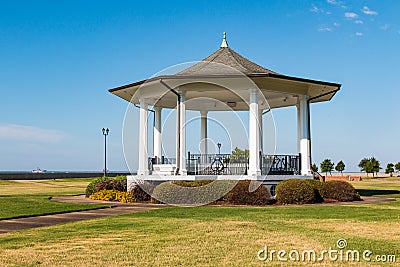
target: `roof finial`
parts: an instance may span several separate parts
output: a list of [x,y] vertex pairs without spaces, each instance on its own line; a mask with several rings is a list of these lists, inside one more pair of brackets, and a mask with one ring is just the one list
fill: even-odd
[[223,48],[227,48],[228,46],[228,44],[226,40],[226,32],[224,32],[223,35],[223,39],[220,47]]

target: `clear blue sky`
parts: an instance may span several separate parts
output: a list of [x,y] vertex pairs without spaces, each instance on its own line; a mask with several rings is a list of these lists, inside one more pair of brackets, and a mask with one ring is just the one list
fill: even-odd
[[[126,170],[122,149],[122,125],[127,103],[107,92],[110,88],[144,79],[169,66],[188,61],[200,60],[219,48],[223,31],[227,32],[230,47],[255,62],[282,74],[341,83],[343,88],[330,103],[314,104],[312,110],[313,161],[319,163],[325,158],[331,158],[334,162],[343,159],[349,171],[358,171],[357,164],[363,156],[376,156],[386,167],[386,163],[400,161],[399,123],[400,59],[400,22],[398,18],[400,1],[340,1],[336,0],[304,1],[281,0],[277,1],[37,1],[0,1],[0,170],[30,170],[38,166],[51,170],[102,170],[103,145],[102,127],[109,127],[109,170]],[[277,153],[297,153],[296,113],[293,108],[274,111],[278,138]]]

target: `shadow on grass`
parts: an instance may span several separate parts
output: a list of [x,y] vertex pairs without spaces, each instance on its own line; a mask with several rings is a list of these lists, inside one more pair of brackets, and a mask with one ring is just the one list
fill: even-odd
[[384,195],[398,195],[400,198],[400,191],[398,190],[393,190],[375,189],[359,189],[358,188],[357,193],[358,191],[361,196],[367,196]]

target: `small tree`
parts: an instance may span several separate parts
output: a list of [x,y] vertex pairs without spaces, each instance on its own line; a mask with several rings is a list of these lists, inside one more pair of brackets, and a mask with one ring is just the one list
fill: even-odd
[[343,172],[345,169],[345,165],[343,161],[341,159],[336,165],[335,170],[341,173],[343,177]]
[[359,166],[361,172],[366,172],[366,173],[368,177],[368,170],[367,172],[368,166],[367,166],[369,163],[369,159],[367,158],[363,158],[358,165],[358,168]]
[[321,172],[325,172],[326,176],[328,172],[331,174],[331,172],[334,168],[334,163],[332,163],[330,159],[326,159],[320,164],[321,170]]
[[394,164],[392,163],[388,163],[385,171],[386,174],[390,174],[390,178],[391,177],[393,176],[394,168]]
[[394,166],[397,172],[400,172],[400,162],[399,162],[394,165],[396,166]]
[[375,172],[377,174],[382,168],[380,166],[380,162],[376,159],[373,157],[369,160],[371,161],[372,169],[373,177]]
[[245,162],[249,156],[249,150],[245,149],[246,150],[242,150],[237,147],[232,151],[230,159],[232,163],[233,162]]
[[374,177],[376,172],[377,174],[381,168],[382,169],[380,166],[380,162],[376,159],[373,157],[371,158],[363,158],[360,162],[358,166],[359,166],[361,171],[365,171],[368,177],[368,173],[373,173],[373,175]]
[[313,164],[312,164],[311,168],[313,172],[318,172],[318,167],[315,163]]

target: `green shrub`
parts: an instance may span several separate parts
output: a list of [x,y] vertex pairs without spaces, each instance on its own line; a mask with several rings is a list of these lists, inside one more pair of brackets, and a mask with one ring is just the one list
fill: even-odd
[[119,180],[127,180],[127,177],[125,176],[116,176],[110,179]]
[[318,191],[314,189],[314,188],[310,183],[305,180],[295,179],[291,179],[289,180],[283,181],[278,184],[276,190],[276,197],[278,202],[284,204],[307,204],[321,202],[321,198],[318,195]]
[[303,180],[307,183],[314,189],[316,196],[317,199],[316,200],[317,204],[319,202],[323,202],[323,196],[325,192],[325,182],[319,181],[321,180],[308,179],[307,180]]
[[345,181],[337,181],[331,180],[333,181],[329,181],[325,182],[325,191],[323,195],[324,198],[334,199],[340,201],[344,202],[357,200],[356,190],[354,188],[351,184]]
[[138,201],[147,201],[151,200],[151,194],[153,190],[153,185],[147,182],[145,182],[138,185],[139,184],[134,184],[130,186],[130,190],[129,190],[134,198]]
[[89,196],[89,198],[94,200],[113,201],[118,201],[124,203],[129,203],[136,202],[136,200],[132,195],[130,192],[123,192],[115,190],[101,190]]
[[[127,191],[126,188],[126,176],[117,176],[112,178],[110,177],[101,177],[97,178],[88,184],[88,185],[85,192],[86,197],[88,197],[94,193],[100,191],[98,190],[107,189],[114,189],[118,188],[119,191]],[[103,188],[110,182],[107,182],[111,180],[118,181],[116,182],[111,182],[109,183],[113,183],[117,184],[114,186],[117,188]],[[100,189],[97,188],[100,183],[102,183],[103,184]],[[125,190],[123,185],[124,184],[122,181],[123,181],[125,182]],[[122,190],[119,189],[124,189]]]
[[127,190],[127,183],[126,179],[119,179],[111,178],[113,179],[108,179],[101,181],[98,182],[95,188],[96,188],[96,193],[97,191],[106,190],[115,190],[123,192],[126,192]]
[[101,178],[97,178],[91,182],[87,185],[85,193],[86,197],[88,197],[98,191],[96,188],[97,184],[100,182],[110,179],[111,178],[103,177],[99,177]]
[[217,180],[201,186],[202,182],[194,182],[200,185],[196,187],[192,186],[192,182],[188,182],[184,183],[186,186],[177,185],[176,183],[181,184],[183,182],[165,182],[160,184],[154,188],[152,196],[154,198],[153,202],[160,202],[175,205],[185,205],[189,206],[194,205],[202,205],[210,203],[221,198],[233,188],[238,181]]
[[[257,181],[243,180],[244,181],[239,181],[231,191],[225,195],[223,199],[232,204],[239,205],[264,205],[273,204],[274,200],[271,195],[269,190],[261,183]],[[254,189],[251,188],[255,188],[257,189],[251,192],[249,191]]]

